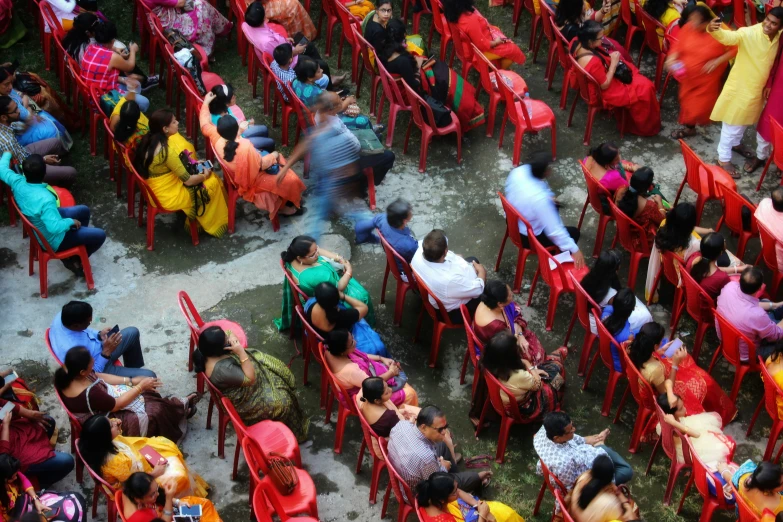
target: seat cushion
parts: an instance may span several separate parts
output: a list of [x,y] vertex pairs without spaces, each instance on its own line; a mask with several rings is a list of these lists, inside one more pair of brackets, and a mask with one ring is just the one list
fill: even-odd
[[[511,87],[515,94],[516,94],[522,98],[528,89],[525,80],[515,72],[507,70],[498,71],[508,86]],[[493,85],[493,91],[498,92],[496,73],[494,72],[490,72],[490,79]]]

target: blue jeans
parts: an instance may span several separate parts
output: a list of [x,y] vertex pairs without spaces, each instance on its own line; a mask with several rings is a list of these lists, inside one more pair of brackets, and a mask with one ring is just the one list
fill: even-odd
[[100,248],[106,239],[106,233],[101,229],[88,226],[90,219],[90,209],[84,205],[78,205],[71,207],[61,208],[57,209],[63,218],[69,218],[78,220],[82,226],[78,229],[72,229],[68,231],[57,249],[58,252],[79,246],[84,245],[89,256]]
[[616,485],[621,485],[630,481],[633,477],[633,469],[615,450],[605,445],[598,446],[604,450],[613,462],[615,470],[615,477],[614,481]]
[[250,141],[256,149],[266,150],[268,152],[273,152],[275,149],[275,143],[274,139],[268,137],[268,128],[263,125],[252,125],[241,135]]
[[41,487],[47,487],[57,482],[67,476],[74,468],[75,463],[73,457],[69,454],[57,451],[55,451],[55,455],[47,460],[40,463],[29,466],[24,475],[37,478]]
[[[128,327],[121,330],[121,334],[122,340],[112,353],[103,370],[103,373],[124,377],[156,377],[155,372],[142,368],[144,365],[143,353],[140,344],[140,334],[138,329],[134,327]],[[114,362],[120,359],[121,356],[125,366],[115,366]]]

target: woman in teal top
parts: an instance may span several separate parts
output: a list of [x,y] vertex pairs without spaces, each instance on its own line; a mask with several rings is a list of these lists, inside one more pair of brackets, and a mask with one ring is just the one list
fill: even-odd
[[[325,91],[314,83],[323,76],[323,72],[317,62],[302,55],[294,69],[297,77],[292,82],[291,86],[295,94],[308,108],[312,108],[320,94]],[[338,116],[349,129],[373,129],[372,123],[367,117],[358,113],[355,96],[348,96],[343,99],[343,106]]]

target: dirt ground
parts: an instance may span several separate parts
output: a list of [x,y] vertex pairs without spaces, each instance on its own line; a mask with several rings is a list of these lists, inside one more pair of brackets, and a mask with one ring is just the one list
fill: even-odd
[[[108,231],[106,245],[91,258],[96,285],[92,293],[57,262],[50,263],[48,299],[40,299],[37,277],[28,277],[27,246],[19,228],[0,226],[0,290],[4,300],[0,325],[1,363],[13,365],[37,390],[45,408],[55,416],[63,429],[59,448],[68,451],[68,422],[51,391],[51,376],[55,367],[42,338],[54,315],[68,300],[83,299],[93,304],[96,329],[115,324],[140,328],[147,365],[164,378],[164,394],[186,395],[195,389],[194,375],[186,372],[188,330],[176,302],[177,291],[186,289],[205,319],[227,317],[242,324],[251,345],[287,361],[301,384],[303,364],[287,334],[277,332],[272,322],[280,313],[282,276],[278,255],[303,228],[301,218],[281,219],[282,228],[274,233],[267,217],[240,200],[235,234],[217,239],[201,234],[201,244],[194,248],[179,216],[158,217],[154,252],[145,250],[145,232],[126,216],[125,200],[115,198],[105,159],[90,156],[86,138],[78,136],[69,159],[81,172],[73,195],[92,208],[94,224]],[[419,238],[435,227],[445,229],[454,252],[476,256],[489,268],[490,277],[512,282],[516,250],[509,244],[497,274],[493,271],[505,225],[497,194],[511,168],[512,127],[508,128],[504,147],[497,149],[499,118],[492,138],[486,137],[484,127],[469,132],[464,139],[463,162],[456,164],[454,137],[433,140],[425,174],[417,173],[419,132],[414,129],[409,154],[401,154],[408,116],[401,115],[393,142],[397,163],[377,191],[378,213],[397,197],[407,198],[414,206],[413,231]],[[462,329],[445,332],[436,369],[426,367],[432,323],[425,317],[419,342],[412,341],[421,303],[414,294],[407,298],[402,328],[392,326],[393,308],[380,302],[385,258],[379,246],[355,244],[350,222],[333,221],[321,244],[351,259],[355,276],[369,291],[377,310],[377,329],[396,359],[401,360],[422,402],[443,407],[463,455],[495,454],[498,426],[486,429],[477,441],[468,420],[470,381],[461,387],[458,377],[466,342]],[[304,466],[317,483],[320,519],[324,521],[377,520],[381,505],[368,505],[369,472],[366,460],[361,474],[354,474],[361,435],[357,419],[349,420],[342,455],[333,454],[334,422],[327,424],[318,406],[320,370],[312,363],[309,386],[299,385],[300,404],[311,418],[311,444],[302,449]],[[643,474],[652,447],[645,445],[633,456],[626,453],[637,406],[631,400],[617,425],[611,423],[625,385],[616,393],[611,418],[599,415],[607,372],[600,364],[588,389],[582,392],[576,366],[584,332],[577,326],[571,340],[565,408],[583,436],[611,428],[608,444],[627,456],[637,475],[630,485],[645,520],[677,520],[674,508],[661,505],[670,461],[660,454],[648,477]],[[577,161],[587,153],[582,141],[587,109],[579,102],[572,127],[566,127],[567,113],[557,108],[563,75],[558,72],[551,92],[543,80],[546,42],[535,64],[529,52],[527,65],[514,67],[527,81],[532,97],[549,103],[557,117],[557,162],[550,183],[563,205],[563,222],[575,226],[587,194]],[[229,427],[225,460],[217,457],[215,429],[205,431],[207,399],[202,401],[182,447],[190,466],[212,485],[211,497],[226,522],[247,519],[248,474],[243,461],[237,482],[229,479],[236,438]],[[676,127],[678,104],[676,86],[671,86],[663,102],[663,131],[655,138],[620,137],[614,121],[600,115],[596,120],[591,143],[611,140],[618,144],[625,159],[652,167],[663,192],[672,202],[685,172],[679,144],[668,137]],[[504,465],[492,465],[496,476],[484,497],[512,504],[525,519],[547,520],[553,501],[548,495],[538,518],[531,515],[541,479],[535,475],[534,425],[513,428]],[[745,437],[748,422],[764,390],[757,376],[745,380],[738,400],[739,416],[726,430],[738,441],[736,461],[761,458],[769,431],[770,420],[763,414],[751,437]],[[235,35],[217,45],[219,60],[213,69],[234,85],[246,115],[271,126],[271,118],[263,116],[261,98],[252,101],[246,72],[237,56]],[[561,298],[553,331],[544,331],[548,290],[541,284],[524,314],[548,351],[561,345],[573,310],[573,298]],[[31,30],[25,40],[3,53],[4,61],[20,60],[24,68],[41,73],[43,65],[37,30]],[[131,2],[104,0],[100,9],[118,24],[122,39],[130,41]],[[715,161],[719,127],[713,124],[688,141],[706,161]],[[778,181],[772,174],[759,193],[754,192],[759,172],[738,182],[740,191],[757,203]],[[478,7],[494,23],[512,35],[511,6],[489,9],[482,3]],[[597,221],[595,212],[587,210],[580,245],[585,253],[592,253]],[[657,320],[668,323],[672,289],[664,288],[661,303],[651,308]],[[523,153],[550,147],[549,132],[524,138]],[[702,500],[693,490],[680,516],[691,521],[698,517]],[[709,203],[701,225],[714,227],[721,213],[718,203]],[[700,362],[705,368],[718,342],[712,331],[705,342]],[[516,43],[527,50],[530,17],[524,13]],[[528,263],[519,302],[525,305],[536,260]],[[722,363],[713,373],[727,391],[734,374]],[[72,474],[59,486],[93,492],[90,478],[78,486]],[[30,28],[34,23],[26,2],[18,3],[17,12]],[[694,324],[687,316],[680,329],[687,346],[692,337]],[[643,73],[653,75],[655,58],[648,53],[642,63]],[[160,91],[151,95],[153,109],[165,106],[165,96]],[[758,241],[751,241],[745,259],[753,261],[758,253]],[[367,109],[369,82],[366,77],[359,102]],[[675,508],[686,482],[680,478],[673,497]],[[637,293],[642,296],[646,263],[642,263]],[[344,50],[342,73],[350,66],[350,50]],[[390,281],[386,303],[394,302],[394,283]],[[338,28],[330,63],[335,71]],[[604,244],[608,248],[615,231],[610,224]],[[317,20],[321,2],[312,5],[312,19]],[[696,195],[686,188],[681,198],[694,201]],[[429,18],[424,16],[420,33],[429,31]],[[719,514],[715,520],[733,520],[729,514]],[[0,207],[5,226],[8,207]],[[396,502],[391,502],[391,515],[396,517]],[[748,131],[746,142],[754,146],[752,134]],[[270,131],[279,141],[280,127]],[[106,519],[102,502],[98,518]],[[323,54],[324,38],[317,40]],[[44,76],[54,83],[53,73]]]

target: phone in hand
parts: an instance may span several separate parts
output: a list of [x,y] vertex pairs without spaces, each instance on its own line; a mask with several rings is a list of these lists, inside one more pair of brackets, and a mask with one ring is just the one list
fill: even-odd
[[665,359],[671,358],[683,344],[682,340],[678,338],[674,340],[670,346],[669,346],[664,354]]
[[120,329],[118,325],[116,325],[107,333],[106,337],[107,339],[113,335],[117,333],[119,333]]
[[297,45],[301,45],[306,46],[310,43],[309,39],[303,36],[296,44]]
[[212,162],[208,160],[204,160],[197,163],[197,172],[200,174],[204,172],[206,170],[210,170],[214,167],[213,166]]
[[4,380],[5,384],[9,384],[13,382],[19,378],[18,374],[14,371],[12,371],[9,375],[5,376]]
[[12,410],[14,410],[13,409],[15,405],[14,403],[9,401],[0,409],[0,421],[1,421],[5,418],[6,414]]
[[191,506],[187,506],[181,505],[178,509],[179,513],[173,517],[173,520],[177,522],[194,522],[198,520],[202,515],[202,506],[198,504],[195,504]]

